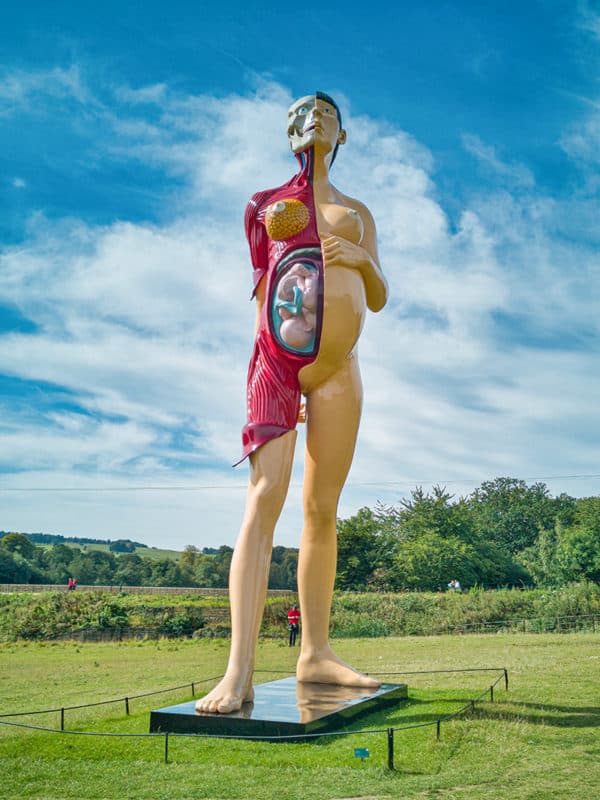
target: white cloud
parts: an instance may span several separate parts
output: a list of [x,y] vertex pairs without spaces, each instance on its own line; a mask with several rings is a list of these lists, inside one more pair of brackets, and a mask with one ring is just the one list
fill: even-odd
[[600,162],[600,110],[594,109],[578,124],[571,127],[561,138],[560,143],[567,154],[572,158],[578,161],[595,166]]
[[[599,154],[600,138],[600,98],[596,96],[587,96],[575,95],[586,108],[586,113],[577,121],[571,124],[564,130],[559,142],[563,149],[584,171],[588,180],[587,190],[591,194],[597,196],[598,188],[597,168],[600,158]],[[576,19],[580,28],[596,40],[600,40],[600,15],[596,9],[592,9],[586,0],[580,0],[577,5],[577,12]],[[593,58],[585,65],[587,72],[597,73],[597,59]]]
[[509,186],[522,187],[532,187],[535,182],[533,174],[525,165],[516,163],[506,163],[498,157],[495,147],[485,144],[478,135],[470,134],[463,134],[462,139],[463,145],[468,152],[479,160],[488,169],[502,178]]
[[31,71],[21,70],[7,70],[0,77],[0,115],[7,115],[23,107],[28,107],[32,110],[36,111],[36,104],[40,101],[73,99],[82,104],[95,104],[94,99],[86,87],[79,69],[76,65],[72,65],[67,69],[59,67],[48,70]]
[[600,15],[597,10],[591,9],[588,0],[579,0],[577,7],[578,18],[580,27],[589,33],[591,33],[594,38],[600,39]]
[[[4,485],[113,486],[202,484],[229,485],[229,491],[163,497],[123,493],[115,504],[91,494],[87,505],[67,495],[45,497],[41,510],[27,509],[19,494],[11,495],[5,527],[107,536],[132,535],[159,544],[171,531],[173,545],[232,543],[242,511],[244,470],[232,473],[222,467],[237,458],[244,407],[244,386],[254,312],[249,301],[250,269],[241,220],[246,200],[254,191],[284,182],[295,167],[285,140],[285,111],[292,98],[286,87],[265,83],[253,97],[180,96],[163,85],[114,90],[120,103],[102,113],[112,138],[95,142],[99,159],[117,154],[180,177],[182,184],[165,219],[152,225],[124,221],[97,227],[77,220],[48,221],[40,213],[30,220],[28,241],[4,251],[0,263],[0,296],[38,324],[35,333],[4,335],[0,352],[0,373],[67,388],[71,408],[40,411],[36,419],[11,407],[0,440],[3,465],[11,462],[22,472],[5,478]],[[484,480],[498,474],[561,474],[592,469],[597,446],[584,431],[595,427],[595,413],[597,347],[575,344],[576,335],[597,337],[598,259],[591,249],[556,237],[555,224],[570,208],[537,194],[528,167],[500,161],[494,150],[473,136],[465,143],[478,158],[503,178],[506,190],[475,199],[453,230],[436,196],[432,154],[407,133],[344,109],[349,142],[341,149],[332,177],[343,191],[366,202],[378,223],[382,264],[391,284],[389,308],[368,320],[360,348],[366,395],[362,433],[341,511],[349,514],[357,504],[391,498],[384,481]],[[296,544],[299,527],[299,489],[293,487],[279,541]],[[55,84],[85,100],[78,73],[52,72]],[[41,77],[19,76],[22,100],[44,85]],[[301,444],[293,480],[300,480]],[[383,485],[368,489],[355,484],[379,482]],[[158,113],[144,116],[148,104]]]
[[124,102],[131,103],[132,105],[145,104],[152,105],[162,103],[167,94],[168,88],[164,82],[155,84],[135,89],[127,86],[117,86],[115,89],[115,94],[118,99]]

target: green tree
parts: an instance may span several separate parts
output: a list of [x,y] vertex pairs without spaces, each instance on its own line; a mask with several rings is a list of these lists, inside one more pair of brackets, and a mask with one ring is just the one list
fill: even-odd
[[573,522],[582,526],[600,538],[600,496],[591,496],[593,497],[581,498],[576,501],[573,518]]
[[297,573],[298,551],[299,550],[282,546],[277,546],[273,548],[269,576],[268,587],[271,589],[289,589],[295,591],[297,586]]
[[110,542],[109,547],[109,551],[115,553],[135,553],[136,547],[135,543],[128,539],[121,539]]
[[26,580],[22,580],[20,572],[21,568],[10,551],[2,548],[0,548],[0,583],[18,583],[27,582]]
[[[519,557],[532,576],[538,586],[561,586],[568,582],[585,580],[600,582],[600,496],[572,500],[567,513],[559,513],[554,527],[550,530],[541,530],[534,544],[522,552]],[[570,520],[570,524],[563,524],[562,520]]]
[[218,549],[214,555],[208,555],[202,554],[200,562],[196,568],[195,581],[198,586],[209,588],[227,588],[229,572],[233,550],[231,547],[223,545]]
[[72,575],[80,584],[89,585],[113,585],[116,566],[116,560],[113,554],[97,550],[89,550],[85,552],[81,551],[76,553],[71,563],[71,569]]
[[401,542],[395,557],[393,567],[395,583],[398,589],[404,590],[439,591],[445,589],[449,581],[455,578],[459,580],[462,586],[474,585],[477,581],[477,574],[473,566],[475,556],[472,546],[455,536],[443,536],[435,530],[421,530],[413,540]]
[[40,584],[47,583],[47,578],[45,574],[30,561],[29,561],[17,551],[11,552],[0,548],[0,569],[7,578],[6,583]]
[[47,552],[48,574],[51,582],[57,584],[66,583],[71,574],[71,564],[75,555],[75,549],[63,543],[56,543],[49,548]]
[[525,549],[518,554],[518,559],[531,576],[536,586],[559,586],[562,582],[562,574],[557,559],[557,542],[562,530],[562,524],[558,521],[552,530],[541,530],[533,545]]
[[145,559],[134,553],[127,553],[117,557],[117,565],[112,582],[116,585],[139,586],[150,585],[150,579],[152,575],[152,564],[150,559]]
[[376,573],[380,585],[393,589],[443,589],[452,578],[458,579],[462,586],[482,585],[491,586],[521,584],[530,580],[524,568],[494,542],[487,539],[478,532],[469,499],[462,498],[456,501],[443,487],[435,486],[430,494],[418,487],[412,491],[409,499],[402,501],[399,507],[380,510],[377,515],[384,531],[395,539],[395,544],[389,551]]
[[159,586],[168,586],[179,587],[187,585],[184,573],[176,562],[170,559],[163,559],[153,562],[151,577],[152,585]]
[[412,491],[410,499],[401,501],[400,508],[396,514],[397,525],[399,530],[399,536],[401,540],[409,540],[416,539],[426,531],[434,531],[443,537],[457,537],[464,541],[471,541],[476,538],[471,514],[467,502],[463,499],[453,502],[454,496],[447,492],[444,486],[435,485],[430,493],[425,493],[421,486]]
[[392,530],[393,524],[384,510],[380,509],[377,513],[364,506],[352,517],[337,522],[338,545],[338,561],[336,585],[339,589],[355,591],[365,590],[369,587],[381,589],[390,588],[388,567],[392,562],[396,544],[396,536]]
[[195,546],[191,545],[187,545],[184,550],[178,561],[181,570],[185,577],[186,585],[195,586],[197,585],[195,576],[202,559],[202,552]]
[[529,486],[523,480],[507,477],[501,477],[484,483],[470,495],[469,503],[477,531],[481,537],[493,542],[508,553],[513,554],[533,545],[540,530],[553,528],[557,512],[555,504],[549,494],[545,484],[539,482]]
[[201,551],[195,545],[186,545],[180,558],[179,561],[181,567],[193,573],[198,565],[202,555]]
[[26,559],[29,560],[33,559],[36,550],[36,546],[23,533],[7,533],[0,541],[0,545],[6,550],[12,553],[18,553]]
[[575,525],[560,532],[556,547],[556,560],[563,583],[587,580],[600,583],[600,536],[592,529],[584,525]]

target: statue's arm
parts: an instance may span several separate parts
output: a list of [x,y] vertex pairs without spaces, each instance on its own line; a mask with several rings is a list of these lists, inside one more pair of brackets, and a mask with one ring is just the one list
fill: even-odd
[[359,213],[363,224],[363,235],[360,246],[338,236],[329,236],[322,241],[322,245],[325,267],[334,266],[341,266],[358,270],[361,274],[364,282],[368,309],[376,312],[381,310],[387,302],[388,294],[388,285],[379,263],[376,236],[376,228],[372,216],[366,206],[351,198],[344,198],[345,203]]

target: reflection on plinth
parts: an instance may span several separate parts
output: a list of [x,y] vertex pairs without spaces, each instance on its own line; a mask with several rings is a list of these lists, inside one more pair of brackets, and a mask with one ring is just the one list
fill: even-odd
[[243,705],[239,711],[224,715],[195,711],[195,700],[151,711],[150,732],[198,733],[217,736],[262,737],[291,736],[342,729],[350,721],[363,714],[378,711],[397,704],[407,697],[407,685],[385,683],[376,689],[298,682],[294,676],[256,686],[254,701]]

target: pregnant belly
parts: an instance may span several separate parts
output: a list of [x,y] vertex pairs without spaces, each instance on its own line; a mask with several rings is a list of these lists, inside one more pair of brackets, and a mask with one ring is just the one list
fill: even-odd
[[358,271],[341,267],[330,267],[325,270],[324,279],[324,291],[323,324],[318,354],[314,362],[301,369],[299,376],[301,390],[305,394],[317,387],[338,371],[355,347],[363,326],[366,312],[366,302],[364,284]]

